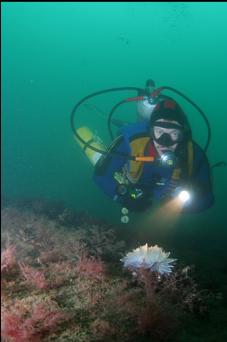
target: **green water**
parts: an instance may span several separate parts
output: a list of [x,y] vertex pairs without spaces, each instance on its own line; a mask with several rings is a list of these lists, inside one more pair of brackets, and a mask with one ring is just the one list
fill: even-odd
[[[207,155],[211,164],[227,159],[226,125],[227,65],[227,3],[201,2],[139,2],[82,3],[66,2],[27,2],[11,3],[3,2],[2,7],[2,156],[2,196],[12,199],[41,198],[52,201],[63,201],[66,206],[78,210],[85,210],[96,217],[105,219],[112,223],[120,223],[120,206],[104,195],[92,180],[93,168],[75,141],[70,125],[70,114],[75,104],[86,95],[103,89],[128,86],[143,87],[147,78],[152,78],[158,86],[171,86],[185,94],[203,109],[211,125],[212,136]],[[214,185],[215,205],[201,214],[180,216],[173,225],[160,222],[159,231],[152,231],[152,223],[142,214],[133,215],[127,227],[132,230],[136,247],[139,242],[158,242],[169,250],[173,247],[171,254],[189,263],[195,263],[204,283],[209,282],[220,291],[227,293],[227,248],[226,238],[227,216],[226,212],[227,168],[214,169]],[[98,106],[105,116],[114,104],[129,96],[135,96],[134,92],[120,92],[101,96],[90,100],[88,107],[82,106],[75,119],[75,126],[87,125],[108,144],[110,140],[107,130],[107,119],[93,107]],[[193,130],[193,138],[203,147],[206,143],[207,133],[204,122],[197,112],[181,98],[166,92],[180,102],[187,114]],[[197,338],[195,326],[195,341],[225,341],[224,332],[216,340],[212,327]],[[131,105],[120,109],[116,114],[117,118],[135,118],[135,107]],[[182,341],[193,341],[186,336]]]
[[[92,181],[93,167],[85,157],[74,140],[70,126],[70,113],[76,102],[90,93],[107,88],[128,86],[143,87],[148,78],[154,79],[157,86],[168,85],[180,90],[198,104],[206,114],[212,127],[212,138],[208,153],[211,164],[227,158],[226,137],[225,127],[226,123],[227,29],[227,3],[205,3],[167,2],[159,3],[133,2],[76,3],[4,2],[2,6],[2,194],[12,198],[40,197],[52,200],[64,201],[66,205],[76,209],[86,209],[92,214],[119,222],[119,207],[103,194]],[[226,180],[226,168],[215,169],[214,190],[216,202],[212,209],[199,216],[203,222],[224,222],[226,218],[225,208]],[[82,107],[75,119],[75,126],[86,125],[96,132],[106,143],[110,142],[107,132],[106,120],[96,111],[89,110]],[[179,98],[175,97],[185,108],[192,126],[195,140],[203,146],[206,140],[206,125],[195,110]],[[90,100],[90,106],[96,105],[106,113],[117,102],[136,93],[121,93],[101,96]],[[124,109],[128,116],[134,115],[134,107],[126,107],[115,116],[122,116]]]

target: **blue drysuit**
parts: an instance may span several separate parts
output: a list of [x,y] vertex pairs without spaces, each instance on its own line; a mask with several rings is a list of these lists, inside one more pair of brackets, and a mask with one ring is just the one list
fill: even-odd
[[[120,172],[125,164],[130,163],[126,157],[115,155],[108,155],[103,157],[103,161],[96,166],[93,178],[95,182],[104,192],[108,196],[125,206],[132,211],[142,211],[149,207],[153,200],[161,201],[170,198],[177,186],[184,188],[190,189],[192,193],[192,200],[185,204],[182,210],[184,212],[200,212],[212,206],[214,199],[211,182],[210,171],[210,167],[206,155],[199,145],[193,141],[193,154],[192,175],[188,178],[185,171],[185,176],[177,182],[173,181],[172,176],[174,168],[162,166],[160,163],[152,162],[145,162],[143,166],[142,173],[135,186],[143,191],[145,195],[138,200],[132,198],[127,194],[123,196],[117,193],[118,185],[114,177],[115,171]],[[125,153],[132,155],[130,144],[134,137],[141,135],[148,136],[148,123],[142,122],[123,127],[120,131],[120,134],[110,151]],[[185,170],[188,168],[185,165]]]

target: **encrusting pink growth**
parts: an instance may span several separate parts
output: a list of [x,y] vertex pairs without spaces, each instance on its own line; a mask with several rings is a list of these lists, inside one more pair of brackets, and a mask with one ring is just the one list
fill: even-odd
[[16,251],[15,246],[11,245],[9,245],[1,254],[1,273],[7,273],[14,268],[17,262],[16,261]]
[[76,268],[77,272],[90,278],[98,280],[102,280],[104,278],[105,272],[105,265],[103,261],[99,259],[96,259],[92,257],[83,256],[79,258]]
[[19,308],[3,313],[2,318],[1,330],[1,334],[2,338],[6,341],[17,342],[27,342],[31,341],[38,342],[42,340],[43,334],[53,332],[56,328],[60,321],[64,320],[66,317],[66,315],[56,309],[53,309],[48,307],[42,303],[37,303],[33,308],[31,312],[27,312],[30,316],[25,319],[23,309],[21,313]]
[[23,332],[22,331],[22,320],[21,316],[17,313],[11,312],[6,312],[6,313],[2,315],[1,322],[1,337],[5,340],[15,341],[20,342],[25,342],[26,340]]
[[[204,315],[209,312],[209,293],[201,291],[188,273],[189,267],[182,269],[179,265],[173,271],[175,259],[169,258],[170,253],[157,246],[140,246],[122,257],[122,251],[127,246],[116,238],[114,229],[104,224],[91,224],[85,219],[76,221],[76,217],[71,218],[65,215],[59,219],[51,214],[52,219],[32,212],[11,208],[7,208],[2,211],[3,218],[2,237],[3,248],[1,265],[2,277],[1,339],[6,342],[77,341],[81,339],[88,341],[139,341],[147,338],[153,341],[165,341],[177,331],[178,318],[186,312]],[[118,257],[123,262],[124,268],[132,272],[132,278],[119,271]]]
[[19,266],[23,276],[28,284],[29,284],[39,289],[44,289],[48,288],[48,284],[45,277],[44,271],[41,271],[37,270],[30,266],[20,263]]

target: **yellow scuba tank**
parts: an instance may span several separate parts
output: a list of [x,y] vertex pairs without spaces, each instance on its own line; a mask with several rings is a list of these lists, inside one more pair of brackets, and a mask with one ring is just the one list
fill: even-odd
[[93,165],[94,167],[102,155],[101,153],[95,151],[90,148],[89,149],[89,145],[98,149],[106,151],[107,150],[106,148],[100,139],[92,133],[92,131],[87,127],[84,126],[77,129],[77,131],[78,135],[87,143],[85,144],[83,143],[76,138],[76,140],[80,146],[83,150],[85,154]]

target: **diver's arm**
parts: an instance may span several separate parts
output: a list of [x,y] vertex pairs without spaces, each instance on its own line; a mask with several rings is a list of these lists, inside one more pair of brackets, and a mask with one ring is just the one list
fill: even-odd
[[183,212],[188,212],[192,213],[201,212],[211,207],[214,203],[214,197],[213,193],[210,172],[210,168],[208,160],[204,152],[201,150],[199,161],[197,162],[197,166],[194,171],[194,175],[191,181],[191,199],[188,204],[186,203],[183,209]]
[[127,160],[126,157],[119,156],[116,154],[110,154],[113,152],[127,153],[127,147],[123,138],[119,137],[120,138],[113,142],[112,147],[109,148],[109,154],[103,156],[97,164],[96,164],[94,172],[93,177],[94,182],[99,186],[106,195],[110,197],[114,200],[118,200],[116,196],[117,194],[117,185],[116,180],[114,176],[116,172],[121,172],[121,171]]

